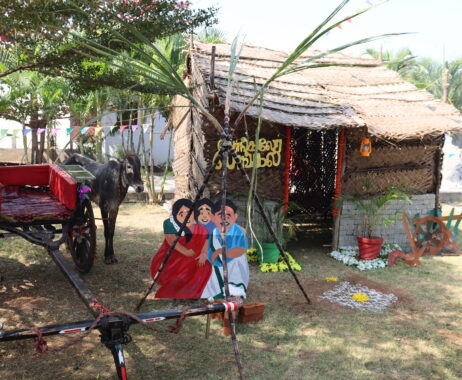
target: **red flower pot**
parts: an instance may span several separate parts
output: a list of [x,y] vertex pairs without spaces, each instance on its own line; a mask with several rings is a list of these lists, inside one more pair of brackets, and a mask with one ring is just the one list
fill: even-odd
[[379,237],[363,238],[365,237],[357,237],[359,252],[359,256],[361,260],[371,260],[376,259],[379,255],[384,239]]

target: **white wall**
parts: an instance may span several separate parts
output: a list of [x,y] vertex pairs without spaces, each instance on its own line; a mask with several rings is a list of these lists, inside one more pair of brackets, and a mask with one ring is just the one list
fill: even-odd
[[[168,149],[170,137],[170,133],[166,133],[164,139],[160,141],[160,136],[165,126],[166,121],[160,114],[156,114],[154,121],[154,144],[153,149],[154,161],[156,165],[162,164],[167,161]],[[120,132],[116,132],[114,136],[110,136],[110,129],[103,129],[103,133],[105,134],[103,153],[107,157],[111,157],[116,156],[116,150],[121,149],[122,139]],[[149,150],[149,132],[152,118],[148,117],[145,124],[143,124],[144,134],[145,150]],[[110,126],[115,125],[117,118],[116,112],[105,115],[102,119],[102,126]],[[135,149],[137,148],[139,139],[141,134],[141,128],[138,128],[134,133],[134,141]],[[128,138],[128,128],[123,131],[125,145]],[[170,159],[173,160],[173,144],[170,150]]]
[[452,136],[446,134],[445,143],[443,147],[444,157],[443,159],[441,192],[462,192],[462,134]]

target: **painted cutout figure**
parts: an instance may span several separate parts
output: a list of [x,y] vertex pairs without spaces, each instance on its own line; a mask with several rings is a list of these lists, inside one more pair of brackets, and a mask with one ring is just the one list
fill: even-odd
[[[238,216],[237,209],[234,203],[227,199],[225,205],[226,240],[228,276],[230,295],[235,296],[246,297],[246,295],[249,279],[249,268],[246,253],[248,246],[248,240],[243,228],[236,224]],[[208,254],[209,261],[212,263],[213,270],[210,278],[202,294],[201,298],[224,298],[224,288],[222,256],[222,242],[220,234],[221,222],[221,202],[217,202],[213,208],[215,227],[211,236]]]
[[[211,275],[212,269],[208,259],[208,231],[199,224],[195,224],[194,218],[191,216],[187,223],[186,228],[176,245],[171,255],[159,276],[156,282],[160,286],[155,295],[156,298],[199,299]],[[151,277],[154,278],[163,260],[167,253],[188,213],[192,206],[192,201],[185,199],[179,199],[173,204],[171,217],[164,221],[164,229],[165,239],[162,245],[154,256],[151,262],[150,269]]]
[[214,218],[212,210],[214,206],[212,201],[207,198],[203,198],[197,202],[196,207],[194,211],[194,216],[197,222],[208,231],[210,237],[212,235],[213,231],[216,227],[213,218]]

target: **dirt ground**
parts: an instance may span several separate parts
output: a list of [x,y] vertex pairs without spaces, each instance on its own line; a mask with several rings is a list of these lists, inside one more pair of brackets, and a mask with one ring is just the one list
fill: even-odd
[[[248,301],[259,301],[266,304],[263,322],[238,325],[238,337],[247,378],[260,379],[345,379],[461,379],[462,329],[460,314],[462,303],[462,257],[426,258],[421,268],[397,267],[360,273],[327,257],[328,248],[322,246],[323,237],[319,236],[316,241],[304,240],[292,244],[290,251],[303,268],[297,275],[313,303],[308,305],[289,273],[261,273],[256,265],[251,265],[251,280]],[[0,318],[5,330],[90,319],[90,314],[67,281],[43,249],[19,239],[0,239]],[[135,325],[130,331],[134,341],[125,347],[129,374],[134,379],[166,379],[170,378],[221,379],[237,378],[231,342],[223,336],[220,321],[212,321],[211,338],[204,340],[205,317],[194,317],[187,320],[179,335],[154,333]],[[134,204],[122,206],[118,221],[115,244],[119,264],[108,266],[103,263],[102,222],[98,220],[98,256],[92,271],[83,278],[102,304],[113,310],[132,310],[149,284],[149,261],[163,240],[162,223],[168,214],[163,208]],[[42,355],[35,353],[31,340],[0,343],[0,378],[11,379],[116,379],[110,353],[99,342],[98,334],[94,333],[79,344],[59,353]],[[325,281],[326,276],[335,276],[341,281],[364,285],[384,293],[394,293],[399,300],[383,313],[360,312],[320,298],[323,293],[333,288],[338,283]],[[170,300],[155,300],[151,295],[141,311],[150,311],[172,308]],[[68,342],[69,337],[49,337],[48,342],[52,348]]]

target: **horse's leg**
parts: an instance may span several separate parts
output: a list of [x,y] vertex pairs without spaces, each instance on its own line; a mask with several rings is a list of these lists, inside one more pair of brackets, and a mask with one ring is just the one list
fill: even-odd
[[109,229],[109,216],[108,212],[106,208],[100,207],[101,211],[101,216],[103,221],[104,229],[105,245],[104,256],[104,260],[106,264],[111,264],[111,260],[109,258],[109,253],[108,249],[109,245],[108,237]]
[[114,253],[113,242],[114,232],[115,234],[116,221],[118,213],[119,208],[118,207],[114,209],[109,211],[109,224],[108,235],[107,239],[108,247],[107,251],[108,256],[106,256],[106,263],[108,263],[107,260],[110,260],[109,264],[110,263],[117,263],[118,261]]

